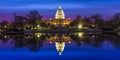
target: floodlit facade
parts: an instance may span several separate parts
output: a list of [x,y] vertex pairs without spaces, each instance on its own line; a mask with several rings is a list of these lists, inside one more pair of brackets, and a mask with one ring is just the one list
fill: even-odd
[[56,27],[60,25],[61,23],[62,27],[68,26],[72,21],[71,18],[66,19],[65,16],[64,10],[63,10],[61,6],[59,6],[58,9],[55,14],[55,19],[50,18],[50,19],[44,22],[47,24],[48,24],[48,23],[55,26]]
[[55,18],[56,20],[65,19],[65,16],[64,11],[63,11],[61,6],[60,5],[56,13]]

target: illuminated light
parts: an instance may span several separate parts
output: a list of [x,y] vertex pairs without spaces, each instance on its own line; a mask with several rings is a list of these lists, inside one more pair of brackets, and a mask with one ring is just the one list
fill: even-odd
[[79,38],[80,37],[84,37],[83,36],[84,33],[78,33]]
[[78,28],[81,29],[82,27],[82,25],[78,25]]
[[5,38],[7,38],[6,34],[4,37]]
[[56,39],[58,37],[53,37]]
[[35,33],[35,36],[39,38],[40,38],[41,34],[42,33]]
[[66,24],[70,24],[67,22],[63,23]]
[[30,36],[27,37],[30,38]]
[[37,28],[40,28],[40,25],[37,25]]
[[52,20],[52,18],[49,19]]
[[95,27],[94,23],[92,26],[93,27]]
[[56,38],[56,37],[55,36],[55,38]]
[[48,43],[52,44],[52,42],[50,42]]
[[4,27],[5,28],[7,28],[6,24]]
[[38,25],[33,29],[41,29],[41,27],[42,26]]
[[70,40],[68,43],[71,44]]
[[93,35],[92,37],[94,38],[96,36]]
[[37,36],[38,37],[40,37],[39,33]]
[[69,18],[67,19],[71,20],[71,18]]
[[30,25],[26,26],[29,28],[30,28]]
[[54,23],[55,26],[57,23]]

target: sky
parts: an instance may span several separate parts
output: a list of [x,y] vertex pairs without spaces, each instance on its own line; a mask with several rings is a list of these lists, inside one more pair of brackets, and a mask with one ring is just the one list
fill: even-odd
[[68,18],[75,18],[76,15],[80,15],[85,17],[90,16],[94,14],[100,14],[107,18],[109,18],[115,14],[115,13],[120,12],[120,0],[0,0],[0,20],[9,20],[13,19],[13,13],[17,13],[17,15],[22,15],[24,16],[28,14],[30,12],[28,11],[35,10],[39,11],[40,14],[43,15],[44,19],[54,18],[56,11],[57,10],[59,5],[61,5],[65,13],[67,19]]

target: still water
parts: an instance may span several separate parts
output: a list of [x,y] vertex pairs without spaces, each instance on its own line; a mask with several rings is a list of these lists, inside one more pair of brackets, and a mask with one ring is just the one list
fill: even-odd
[[107,60],[105,59],[112,60],[120,60],[120,35],[116,34],[94,33],[88,33],[81,32],[77,33],[33,33],[15,34],[1,34],[0,37],[0,60]]

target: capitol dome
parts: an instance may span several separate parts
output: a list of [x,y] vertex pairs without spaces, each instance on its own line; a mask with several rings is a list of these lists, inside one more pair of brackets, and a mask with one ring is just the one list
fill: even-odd
[[65,15],[63,10],[62,9],[60,5],[56,13],[55,18],[55,19],[59,20],[57,19],[65,19]]

